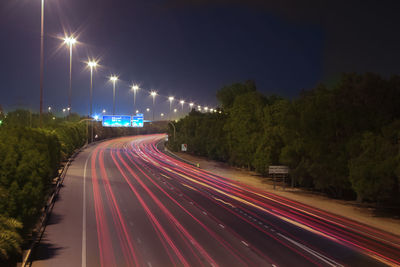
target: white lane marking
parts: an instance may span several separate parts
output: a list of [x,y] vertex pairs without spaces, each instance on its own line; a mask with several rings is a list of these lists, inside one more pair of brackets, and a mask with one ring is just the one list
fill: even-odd
[[249,244],[247,242],[243,241],[241,241],[245,246],[249,247]]
[[152,267],[152,266],[151,262],[147,262],[148,266],[151,267]]
[[327,264],[334,267],[338,266],[342,266],[342,265],[327,257],[313,250],[302,244],[301,244],[294,240],[279,233],[278,234],[278,235],[295,245],[301,248],[306,251],[312,255],[316,257]]
[[222,228],[225,228],[225,226],[221,224],[218,225]]
[[90,154],[86,160],[84,168],[83,185],[83,202],[82,221],[82,258],[81,265],[82,267],[86,267],[86,189],[85,191],[86,185],[86,176],[87,164],[89,159],[91,155]]
[[137,238],[137,241],[140,245],[142,243],[140,238]]
[[204,215],[208,215],[207,214],[204,210],[203,213]]

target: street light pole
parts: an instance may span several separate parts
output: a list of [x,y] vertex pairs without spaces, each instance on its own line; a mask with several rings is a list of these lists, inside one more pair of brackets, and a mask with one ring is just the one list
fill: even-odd
[[71,106],[72,88],[72,53],[73,45],[78,41],[73,37],[67,37],[65,38],[64,39],[64,43],[68,45],[69,47],[69,55],[70,59],[69,70],[69,83],[68,100],[68,114],[70,115],[71,110]]
[[[90,118],[93,118],[92,109],[92,105],[93,91],[93,69],[97,66],[97,62],[93,61],[89,61],[88,64],[88,65],[90,68],[90,110],[89,112]],[[91,142],[93,142],[93,119],[91,121]]]
[[169,120],[171,120],[172,115],[171,117],[172,107],[172,101],[175,99],[173,98],[175,97],[171,96],[168,98],[170,103],[168,104],[170,104],[169,107]]
[[134,100],[133,111],[133,115],[135,115],[136,105],[136,95],[137,91],[139,88],[139,86],[138,85],[134,85],[133,84],[132,89],[134,92]]
[[[69,77],[69,85],[68,102],[68,108],[69,106],[71,110],[71,103],[72,87],[72,44],[69,45],[70,49],[70,60]],[[69,110],[69,114],[70,116],[70,112]]]
[[184,105],[185,101],[184,100],[180,100],[181,108],[181,112],[183,117],[184,111]]
[[152,90],[151,95],[153,98],[153,112],[152,121],[154,121],[154,117],[155,107],[155,97],[157,94],[154,90],[153,92]]
[[93,90],[93,66],[91,66],[90,69],[90,117],[92,117],[92,106]]
[[40,106],[39,119],[40,127],[42,127],[42,123],[43,103],[43,90],[44,62],[44,0],[41,0],[41,34],[40,59]]
[[115,80],[113,80],[113,115],[115,115]]
[[118,78],[117,76],[111,76],[110,79],[113,83],[113,115],[115,115],[115,85]]

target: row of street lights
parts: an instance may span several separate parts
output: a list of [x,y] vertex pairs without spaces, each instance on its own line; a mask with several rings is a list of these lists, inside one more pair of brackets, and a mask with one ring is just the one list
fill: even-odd
[[[42,126],[43,100],[43,96],[44,52],[44,4],[45,0],[41,0],[41,32],[40,61],[40,123]],[[64,39],[64,43],[69,49],[69,81],[68,100],[68,104],[67,109],[63,109],[64,114],[67,110],[69,115],[71,111],[72,85],[72,60],[73,56],[72,54],[74,45],[77,44],[77,39],[73,36],[66,36]],[[98,66],[98,62],[94,60],[89,60],[87,64],[90,70],[90,108],[89,115],[92,119],[93,115],[93,75],[94,69]],[[118,80],[118,76],[113,75],[109,78],[113,85],[113,115],[115,115],[115,104],[116,84]],[[134,100],[133,111],[137,110],[136,109],[136,98],[138,90],[140,89],[139,86],[134,84],[131,88],[133,91],[134,96]],[[152,119],[154,122],[155,103],[155,99],[158,94],[155,90],[150,91],[150,95],[153,101],[153,114]],[[175,99],[173,96],[169,96],[168,98],[170,106],[169,119],[171,119],[172,107],[172,103]],[[182,98],[179,102],[183,111],[185,102]],[[187,103],[191,110],[194,106],[194,102]],[[202,111],[202,108],[199,104],[197,107],[199,111]],[[204,107],[203,110],[207,112],[209,107]],[[93,141],[93,126],[92,128],[91,138]],[[174,113],[176,113],[178,109],[174,109]],[[49,112],[52,110],[49,106]],[[164,115],[162,112],[162,118]]]

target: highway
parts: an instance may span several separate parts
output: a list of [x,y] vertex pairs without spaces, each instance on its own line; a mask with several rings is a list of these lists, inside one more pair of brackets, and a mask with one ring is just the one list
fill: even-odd
[[159,135],[124,137],[102,142],[88,148],[79,154],[69,169],[41,243],[34,252],[32,266],[234,266],[400,266],[400,238],[353,221],[223,178],[180,161],[163,153],[162,145],[165,135]]

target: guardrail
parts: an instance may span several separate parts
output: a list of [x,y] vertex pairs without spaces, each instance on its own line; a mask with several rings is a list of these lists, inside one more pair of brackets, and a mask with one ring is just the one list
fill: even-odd
[[35,247],[41,240],[45,231],[47,225],[47,221],[55,204],[55,200],[61,188],[65,178],[66,174],[71,163],[82,150],[86,148],[87,144],[85,146],[75,152],[68,160],[57,177],[57,181],[54,187],[54,190],[43,209],[43,213],[40,219],[37,227],[38,231],[34,234],[32,238],[32,242],[28,250],[24,253],[22,262],[20,267],[25,267],[30,265],[30,259],[32,251]]

